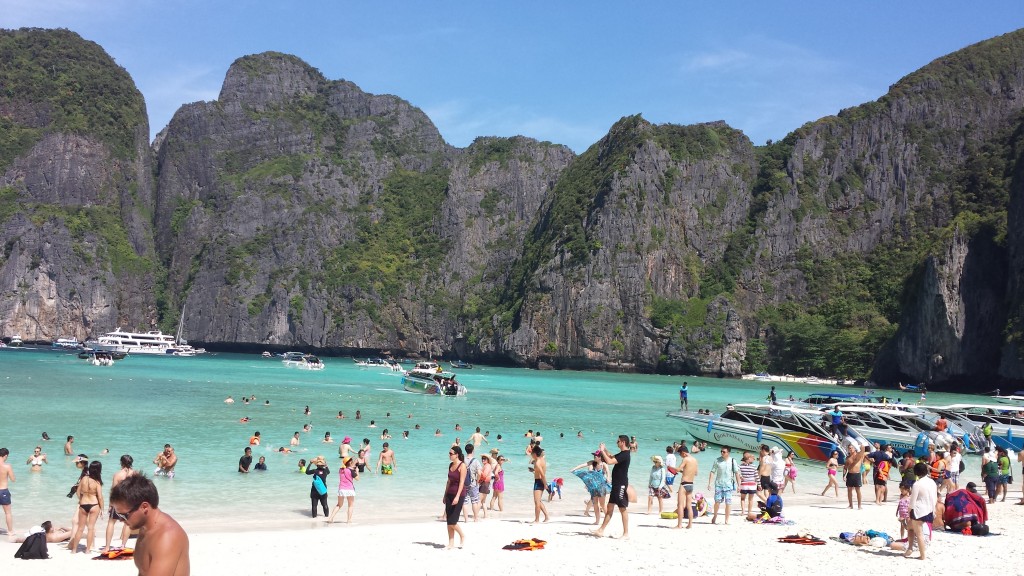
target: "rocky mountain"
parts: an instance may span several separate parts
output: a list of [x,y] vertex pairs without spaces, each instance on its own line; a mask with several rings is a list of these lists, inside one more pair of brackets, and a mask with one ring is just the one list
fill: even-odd
[[89,333],[122,325],[140,328],[154,325],[158,315],[157,288],[160,272],[153,245],[154,192],[148,122],[143,98],[126,71],[116,65],[99,46],[65,30],[0,31],[0,242],[0,326],[6,336],[18,333],[26,340],[45,340],[61,336],[85,337]]
[[218,100],[184,105],[148,149],[144,103],[131,81],[98,47],[66,31],[19,30],[0,33],[0,237],[0,329],[33,340],[100,332],[117,326],[173,328],[184,311],[184,333],[194,342],[223,349],[306,348],[344,355],[385,351],[541,366],[733,375],[755,370],[938,383],[982,387],[995,380],[1024,380],[1020,335],[1024,334],[1024,239],[1020,230],[1024,115],[1024,31],[1013,32],[941,58],[896,83],[883,98],[800,127],[780,142],[755,147],[744,134],[720,122],[684,126],[651,124],[638,115],[624,117],[579,157],[563,146],[522,138],[480,138],[465,149],[449,146],[423,111],[396,96],[367,94],[350,81],[330,80],[294,56],[268,52],[238,59],[228,70]]

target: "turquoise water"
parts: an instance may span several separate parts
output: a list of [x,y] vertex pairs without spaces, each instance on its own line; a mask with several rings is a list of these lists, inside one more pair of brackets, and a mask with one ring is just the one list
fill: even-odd
[[[448,459],[447,449],[457,436],[464,445],[476,425],[490,434],[482,450],[498,447],[512,460],[506,466],[506,509],[529,507],[532,476],[526,469],[524,433],[529,428],[543,432],[551,477],[565,477],[566,497],[574,511],[586,493],[567,470],[587,460],[601,441],[613,448],[617,434],[636,435],[640,448],[630,469],[631,482],[645,487],[652,454],[664,455],[665,445],[685,437],[678,423],[664,415],[677,408],[680,377],[479,367],[459,373],[470,394],[459,398],[427,397],[402,391],[400,374],[380,369],[359,369],[348,358],[326,358],[327,370],[314,372],[285,367],[281,362],[251,355],[221,354],[190,358],[133,356],[110,367],[96,367],[63,352],[0,349],[0,446],[7,447],[18,479],[11,487],[17,529],[49,519],[70,519],[75,504],[65,496],[78,471],[62,451],[66,435],[75,435],[75,451],[103,461],[105,482],[116,472],[120,454],[132,454],[137,468],[152,473],[152,458],[169,442],[180,456],[175,479],[157,478],[162,507],[193,529],[274,527],[308,520],[310,478],[297,473],[297,460],[324,454],[334,479],[339,441],[348,434],[356,447],[362,438],[370,438],[375,463],[383,427],[390,430],[398,464],[395,476],[364,475],[357,485],[356,517],[362,521],[420,519],[438,513]],[[770,385],[763,382],[687,377],[691,408],[721,409],[728,402],[762,402]],[[256,429],[265,441],[254,450],[254,461],[265,455],[269,469],[266,473],[237,474],[237,460]],[[25,461],[36,444],[42,444],[50,462],[41,473],[30,473]],[[779,398],[832,389],[821,386],[777,383]],[[295,454],[275,452],[307,423],[313,424]],[[929,403],[965,401],[962,395],[929,393]],[[702,478],[718,452],[698,454]],[[801,475],[810,486],[819,484],[818,473]],[[254,394],[258,399],[246,407],[239,398]],[[325,432],[329,430],[336,443],[321,443]],[[222,402],[228,394],[239,400],[233,406]],[[308,418],[302,412],[307,404],[313,412]],[[40,442],[42,430],[53,440]],[[358,408],[364,419],[353,420]],[[347,419],[335,418],[340,409]],[[372,419],[379,428],[367,428]]]

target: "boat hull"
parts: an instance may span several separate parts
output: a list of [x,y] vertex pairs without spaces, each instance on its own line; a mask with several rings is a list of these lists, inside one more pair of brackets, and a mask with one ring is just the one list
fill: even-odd
[[408,392],[427,395],[442,396],[464,396],[467,392],[466,388],[460,384],[456,384],[454,389],[446,389],[431,378],[418,378],[413,376],[405,375],[402,380],[403,389]]
[[742,426],[712,415],[698,415],[694,413],[676,412],[667,415],[679,420],[690,435],[696,439],[713,444],[757,452],[762,445],[776,447],[786,452],[792,451],[798,458],[822,462],[828,461],[833,450],[839,451],[841,460],[845,458],[845,452],[833,439],[802,432],[795,432]]

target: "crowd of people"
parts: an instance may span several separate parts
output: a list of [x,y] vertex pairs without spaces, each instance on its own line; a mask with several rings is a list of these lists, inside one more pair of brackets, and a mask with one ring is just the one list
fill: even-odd
[[[861,487],[871,480],[876,506],[889,502],[889,483],[898,480],[897,514],[905,553],[925,557],[929,530],[933,522],[958,531],[981,533],[988,516],[986,505],[1005,498],[1011,463],[1007,450],[994,448],[983,455],[981,475],[988,493],[988,501],[978,495],[974,482],[961,489],[958,481],[963,462],[958,450],[932,447],[928,455],[898,454],[889,445],[876,445],[867,451],[851,445],[842,464],[836,450],[826,464],[827,483],[820,495],[839,497],[839,468],[843,471],[849,509],[863,507]],[[647,489],[647,512],[675,521],[675,528],[692,529],[695,519],[707,514],[711,524],[730,524],[734,499],[739,500],[739,517],[755,522],[770,522],[783,517],[783,495],[788,491],[796,492],[798,472],[796,454],[763,444],[757,454],[747,450],[734,454],[730,446],[722,446],[708,473],[706,487],[709,497],[695,491],[700,467],[694,455],[708,448],[707,443],[678,441],[664,447],[664,454],[651,455]],[[122,455],[119,470],[112,476],[106,501],[102,462],[73,452],[74,437],[68,435],[64,450],[81,472],[68,496],[78,502],[68,529],[47,524],[43,532],[47,541],[65,543],[70,551],[86,550],[111,551],[119,522],[122,548],[140,528],[174,535],[169,555],[187,566],[187,537],[175,520],[159,512],[155,485],[135,468],[132,456]],[[505,469],[508,460],[497,447],[480,454],[490,435],[477,427],[464,445],[458,437],[451,446],[442,503],[449,548],[465,544],[464,522],[486,519],[488,511],[504,511]],[[364,473],[391,475],[398,473],[397,455],[386,440],[374,461],[369,437],[356,448],[348,435],[338,445],[337,490],[333,489],[331,471],[323,455],[298,461],[298,472],[312,477],[309,492],[311,517],[321,514],[332,524],[344,507],[346,524],[352,521],[358,481]],[[594,536],[605,536],[618,510],[622,539],[630,538],[629,508],[638,498],[628,480],[631,461],[639,449],[636,437],[624,434],[616,437],[614,450],[602,442],[584,462],[568,471],[582,479],[588,494],[583,514],[594,519]],[[561,497],[564,480],[551,474],[542,433],[528,430],[524,452],[532,478],[533,523],[544,523],[552,519],[546,503]],[[15,537],[8,484],[16,479],[8,459],[9,451],[0,450],[0,494],[9,536]],[[252,448],[266,442],[260,431],[254,431],[238,463],[239,474],[268,470],[264,455],[254,465]],[[154,475],[173,478],[179,458],[169,443],[153,457]],[[31,471],[38,471],[49,462],[40,445],[25,461]],[[103,547],[96,548],[96,526],[104,515],[108,516]],[[278,451],[298,450],[303,436],[297,430]],[[683,407],[689,404],[685,389],[680,398]],[[388,429],[383,428],[379,438],[391,439]],[[337,496],[332,510],[329,502],[332,490]],[[328,431],[322,443],[335,442]],[[311,416],[308,405],[302,415]],[[144,548],[140,538],[135,549]]]

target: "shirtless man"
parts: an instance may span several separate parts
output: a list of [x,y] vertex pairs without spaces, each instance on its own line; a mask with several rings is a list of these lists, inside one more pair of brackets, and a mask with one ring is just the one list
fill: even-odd
[[37,445],[34,449],[33,454],[27,459],[26,464],[31,466],[30,470],[33,472],[38,472],[42,470],[42,464],[48,463],[46,454],[41,452],[41,447]]
[[853,509],[853,495],[856,491],[857,501],[857,508],[861,510],[861,502],[862,498],[861,491],[862,482],[861,467],[866,455],[865,451],[859,450],[857,446],[852,443],[848,445],[848,455],[844,464],[844,472],[846,476],[846,483],[848,495],[849,508]]
[[688,529],[692,527],[693,514],[692,513],[692,500],[693,484],[698,471],[698,461],[689,453],[685,444],[681,444],[678,449],[680,460],[678,471],[679,481],[677,515],[677,524],[676,528],[682,528],[682,521],[684,514],[688,521],[686,528]]
[[780,488],[771,481],[772,468],[773,464],[771,456],[770,449],[767,445],[761,445],[758,469],[759,481],[759,490],[764,492],[763,500],[766,500],[772,487]]
[[384,443],[377,462],[376,468],[382,475],[392,475],[397,469],[394,451],[389,448],[389,443],[385,442]]
[[165,444],[163,451],[154,458],[153,463],[157,465],[157,469],[154,471],[154,475],[165,475],[169,478],[173,478],[174,474],[174,468],[178,460],[173,448],[169,444]]
[[72,445],[74,441],[74,437],[71,435],[69,435],[64,446],[64,451],[65,455],[70,455],[74,454]]
[[485,443],[489,443],[485,437],[481,432],[480,428],[476,427],[474,434],[472,434],[468,441],[472,442],[476,448],[480,446],[481,442]]
[[159,498],[157,490],[152,481],[142,475],[137,474],[129,476],[112,489],[110,497],[114,515],[120,520],[125,522],[132,530],[141,530],[133,555],[139,575],[153,574],[179,576],[190,576],[189,545],[188,536],[182,528],[172,517],[158,509]]
[[[113,494],[113,488],[128,477],[137,473],[132,467],[133,463],[133,459],[130,455],[124,454],[120,459],[121,469],[115,473],[112,479],[111,489]],[[108,517],[105,545],[100,551],[101,554],[109,552],[117,519],[113,511],[112,505]],[[123,528],[121,537],[122,547],[127,547],[127,543],[131,531],[126,523]]]
[[6,522],[8,538],[13,540],[15,537],[11,507],[12,499],[8,488],[9,482],[16,481],[12,466],[7,463],[9,451],[6,447],[0,449],[0,505],[3,509]]
[[535,513],[534,523],[539,522],[541,513],[544,515],[544,522],[548,522],[549,517],[548,512],[542,498],[543,494],[547,487],[546,474],[546,460],[543,449],[539,443],[533,445],[532,458],[532,465],[534,477],[533,494]]
[[290,441],[290,445],[293,446],[297,446],[301,443],[300,442],[299,432],[296,431],[293,436],[293,437]]

